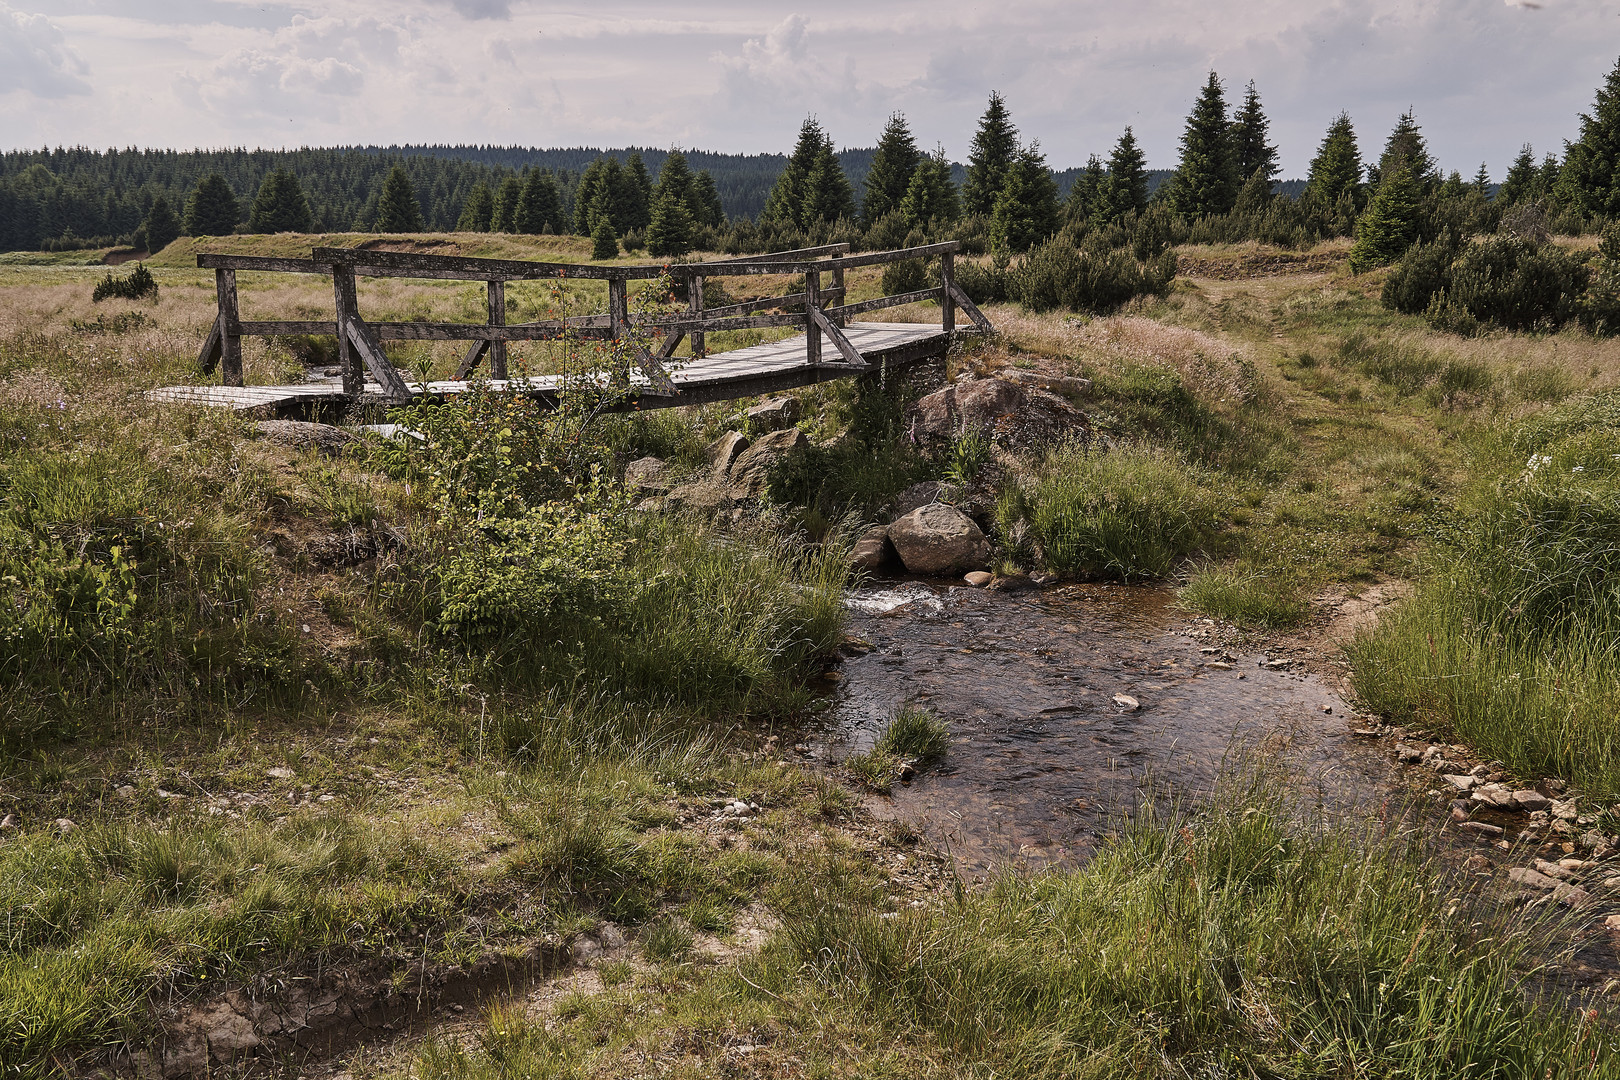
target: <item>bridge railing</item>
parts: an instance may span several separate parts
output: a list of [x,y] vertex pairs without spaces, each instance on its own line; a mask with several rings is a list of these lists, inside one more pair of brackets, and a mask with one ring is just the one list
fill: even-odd
[[[413,393],[387,358],[382,342],[392,340],[471,341],[454,378],[466,379],[487,355],[491,378],[507,379],[507,342],[575,338],[627,341],[649,385],[646,393],[670,396],[677,391],[664,365],[685,337],[690,337],[694,357],[706,356],[706,332],[791,326],[805,330],[809,364],[860,371],[870,366],[844,332],[852,315],[931,299],[941,304],[943,331],[954,336],[959,307],[981,332],[994,328],[955,282],[954,261],[960,243],[951,242],[849,256],[847,243],[706,262],[636,265],[570,264],[322,247],[303,259],[199,253],[198,267],[215,270],[218,314],[198,360],[204,375],[218,367],[224,386],[242,386],[242,336],[329,335],[337,337],[344,395],[360,396],[368,370],[388,400],[407,401]],[[487,322],[369,321],[359,313],[356,286],[359,276],[477,281],[485,282]],[[333,279],[334,320],[241,320],[236,274],[240,271],[315,274]],[[508,282],[567,278],[607,282],[607,313],[527,323],[507,323],[505,287]],[[939,286],[844,305],[847,270],[914,259],[940,259]],[[708,278],[802,274],[806,285],[801,292],[705,309],[702,290]],[[685,313],[631,314],[628,303],[628,282],[667,276],[685,283],[689,306]],[[648,331],[664,336],[656,349],[648,349],[642,340]],[[824,342],[830,342],[841,359],[823,360]]]

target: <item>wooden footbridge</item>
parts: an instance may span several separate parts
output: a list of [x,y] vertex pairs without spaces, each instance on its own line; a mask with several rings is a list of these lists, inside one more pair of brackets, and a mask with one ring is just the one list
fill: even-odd
[[[220,384],[165,387],[149,393],[155,400],[220,406],[282,414],[308,414],[365,403],[404,403],[419,395],[447,396],[463,392],[476,368],[487,359],[489,381],[554,403],[567,384],[564,376],[509,377],[507,343],[572,338],[616,342],[627,363],[618,409],[658,408],[750,396],[861,374],[944,354],[959,332],[990,333],[994,328],[954,280],[954,259],[960,243],[952,242],[851,256],[846,243],[719,261],[662,265],[591,265],[502,260],[343,248],[316,248],[308,260],[199,253],[198,265],[216,272],[218,315],[198,360],[204,375],[220,372]],[[484,281],[487,289],[487,322],[369,321],[357,309],[357,277]],[[244,386],[241,341],[244,336],[329,335],[338,340],[339,378],[281,386]],[[332,279],[335,313],[333,321],[244,321],[240,316],[236,274],[245,271],[323,275]],[[609,310],[603,314],[510,325],[506,319],[506,282],[564,278],[606,281]],[[939,286],[846,304],[846,271],[912,259],[939,260]],[[383,341],[471,341],[453,380],[413,383],[388,360]],[[803,274],[803,292],[704,309],[703,285],[710,278]],[[686,286],[687,310],[641,314],[629,311],[628,283],[668,277]],[[785,340],[708,355],[704,335],[725,330],[799,327],[804,332]],[[856,315],[921,301],[939,302],[941,324],[852,321]],[[691,358],[673,356],[683,337],[691,339]],[[958,308],[972,324],[957,331]]]

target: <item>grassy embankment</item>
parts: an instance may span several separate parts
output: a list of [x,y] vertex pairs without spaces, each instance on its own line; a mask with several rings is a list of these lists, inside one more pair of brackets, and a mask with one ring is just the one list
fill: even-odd
[[[613,1073],[622,1051],[717,1044],[763,1030],[816,1071],[998,1068],[1019,1076],[1241,1062],[1262,1070],[1389,1072],[1425,1030],[1456,1051],[1433,1076],[1491,1059],[1572,1071],[1592,1038],[1564,1015],[1523,1004],[1516,955],[1458,917],[1435,881],[1389,848],[1288,832],[1274,808],[1132,834],[1083,872],[997,886],[887,919],[885,884],[834,822],[850,802],[843,789],[751,753],[755,729],[803,700],[798,681],[837,638],[837,550],[805,548],[762,523],[718,544],[712,525],[640,522],[576,467],[647,452],[696,466],[707,439],[739,421],[740,404],[606,422],[586,441],[564,439],[519,409],[501,440],[461,428],[455,457],[348,453],[333,460],[267,446],[227,414],[146,406],[131,391],[185,380],[212,311],[212,282],[174,248],[154,259],[158,304],[89,304],[97,270],[56,266],[0,269],[0,525],[5,531],[4,797],[25,831],[0,849],[10,922],[0,962],[0,1060],[26,1072],[142,1030],[152,992],[193,996],[253,974],[375,955],[454,961],[542,933],[566,937],[605,917],[642,926],[656,965],[602,997],[568,1004],[559,1032],[496,1015],[482,1056],[433,1047],[422,1070],[482,1074],[502,1059]],[[1189,552],[1202,557],[1183,593],[1189,605],[1260,625],[1297,620],[1314,590],[1395,574],[1445,582],[1445,547],[1427,540],[1440,512],[1532,442],[1598,465],[1579,393],[1611,384],[1610,346],[1585,337],[1450,339],[1381,311],[1371,282],[1334,276],[1190,282],[1122,317],[1087,321],[992,310],[1006,337],[952,363],[1055,365],[1095,381],[1089,413],[1117,450],[1009,463],[1000,516],[1008,561],[1140,578],[1178,571]],[[1516,714],[1486,710],[1470,730],[1462,701],[1435,695],[1421,653],[1478,668],[1511,652],[1515,600],[1419,650],[1470,591],[1435,586],[1356,654],[1365,694],[1489,742]],[[897,443],[892,402],[831,384],[805,391],[809,429],[824,436],[852,423],[891,441],[877,471],[843,458],[820,519],[937,468]],[[687,963],[683,934],[723,928],[761,895],[774,898],[782,929],[741,984]],[[362,305],[381,318],[480,318],[477,288],[384,281],[363,286]],[[245,285],[247,311],[316,318],[330,302],[318,283],[274,275]],[[1602,557],[1578,521],[1548,609],[1587,586]],[[712,799],[737,795],[766,807],[733,844],[700,827]],[[300,370],[285,344],[249,344],[248,381],[280,381]],[[1572,727],[1558,714],[1520,740],[1523,763],[1553,759]],[[514,289],[514,318],[596,299]],[[522,489],[456,469],[517,455]],[[398,359],[440,373],[456,358],[412,344]],[[1566,399],[1564,417],[1504,435],[1518,419]],[[308,248],[285,238],[232,241],[258,253]],[[465,254],[521,254],[512,241],[479,239]],[[851,275],[855,298],[877,294],[876,275]],[[1535,567],[1490,579],[1503,596]],[[830,870],[802,873],[809,850],[826,852]],[[653,1004],[645,1024],[623,1024],[623,1009]],[[1552,621],[1559,643],[1588,632]],[[1614,767],[1595,741],[1583,760]],[[582,257],[563,239],[545,257]]]

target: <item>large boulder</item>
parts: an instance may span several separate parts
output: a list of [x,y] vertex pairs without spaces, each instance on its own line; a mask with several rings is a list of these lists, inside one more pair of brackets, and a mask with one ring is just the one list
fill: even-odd
[[712,468],[713,474],[717,479],[727,477],[735,461],[749,448],[749,439],[737,432],[727,432],[707,447],[706,454]]
[[[935,445],[953,440],[972,428],[983,431],[1004,448],[1017,451],[1037,449],[1086,430],[1087,418],[1064,397],[1031,380],[994,377],[958,381],[920,399],[908,411],[910,432],[922,443]],[[1044,379],[1056,389],[1078,393],[1087,381]]]
[[671,488],[667,464],[657,457],[648,456],[631,462],[625,467],[625,485],[641,496],[654,496],[666,494]]
[[878,526],[865,531],[854,545],[851,552],[851,563],[854,568],[869,571],[876,571],[883,568],[896,558],[896,553],[889,539],[887,526]]
[[1024,386],[1046,391],[1070,398],[1078,398],[1087,396],[1093,387],[1091,380],[1080,377],[1057,375],[1026,369],[1006,368],[998,372],[998,377],[1012,381]]
[[348,444],[357,440],[358,436],[342,428],[320,423],[284,420],[263,420],[255,423],[255,430],[259,437],[275,444],[295,449],[312,449],[328,455],[336,455]]
[[949,504],[933,503],[910,512],[890,525],[886,534],[909,572],[925,575],[941,575],[981,569],[987,565],[990,553],[989,543],[981,529],[966,515]]
[[732,492],[738,498],[758,497],[764,493],[768,475],[772,467],[792,453],[803,451],[809,444],[803,432],[796,428],[788,428],[761,436],[733,461],[729,469],[728,478]]
[[707,514],[715,514],[731,510],[736,501],[732,494],[722,483],[706,480],[701,480],[674,487],[661,501],[660,506],[664,509],[694,511]]
[[747,410],[746,417],[753,430],[762,431],[771,431],[790,427],[798,422],[801,416],[802,407],[799,399],[788,395],[767,400]]

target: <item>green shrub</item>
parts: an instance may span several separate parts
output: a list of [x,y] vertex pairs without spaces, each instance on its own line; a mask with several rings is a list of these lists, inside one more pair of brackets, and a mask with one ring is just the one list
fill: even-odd
[[907,259],[885,265],[882,275],[880,288],[883,295],[897,295],[929,288],[929,277],[925,263],[920,259]]
[[1448,234],[1429,243],[1418,243],[1411,247],[1385,278],[1380,298],[1385,307],[1407,314],[1423,314],[1429,307],[1435,296],[1449,288],[1451,281],[1450,270],[1459,249],[1453,238]]
[[1010,298],[1010,284],[1009,275],[1010,257],[1007,253],[997,251],[988,264],[966,260],[957,263],[954,269],[954,277],[957,284],[973,303],[980,305],[1004,301]]
[[[1459,249],[1449,238],[1412,246],[1386,280],[1381,294],[1384,306],[1410,314],[1424,314],[1434,328],[1471,335],[1483,324],[1511,330],[1555,329],[1579,315],[1590,276],[1588,269],[1554,245],[1540,245],[1506,234],[1467,243]],[[1588,304],[1589,317],[1602,321],[1596,307]]]
[[1011,268],[1008,293],[1033,311],[1045,311],[1060,308],[1096,314],[1110,313],[1139,296],[1165,294],[1176,271],[1175,253],[1166,250],[1145,264],[1125,250],[1078,250],[1066,234],[1059,234],[1038,246]]
[[93,288],[92,301],[98,303],[106,299],[116,298],[137,300],[149,297],[155,300],[158,295],[158,286],[150,271],[145,268],[143,263],[137,263],[137,267],[126,276],[120,277],[110,272]]
[[998,526],[1007,535],[1025,521],[1042,563],[1057,573],[1134,580],[1168,576],[1178,561],[1214,536],[1220,500],[1214,495],[1212,477],[1172,453],[1144,445],[1123,445],[1104,453],[1075,443],[1050,452],[1031,478],[1005,491],[997,509]]

